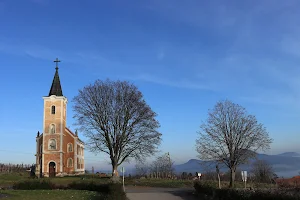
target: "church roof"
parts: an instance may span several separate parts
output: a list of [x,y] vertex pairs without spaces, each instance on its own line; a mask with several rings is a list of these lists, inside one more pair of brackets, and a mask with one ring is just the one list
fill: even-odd
[[[80,143],[81,142],[83,144],[85,143],[81,140],[79,138],[77,133],[76,134],[71,131],[69,128],[66,127],[65,128],[73,137],[76,137]],[[77,131],[76,131],[77,132]]]
[[53,80],[49,93],[49,96],[54,95],[59,96],[63,96],[62,89],[59,76],[58,72],[58,68],[56,65],[56,70]]

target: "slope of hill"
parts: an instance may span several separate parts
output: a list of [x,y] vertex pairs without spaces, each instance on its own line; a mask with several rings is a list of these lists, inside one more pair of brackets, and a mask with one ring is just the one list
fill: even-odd
[[[300,170],[300,157],[295,157],[299,153],[291,152],[281,154],[277,155],[257,154],[257,158],[255,159],[264,160],[270,164],[273,168],[275,172],[278,176],[289,177],[291,177],[299,174]],[[186,172],[190,172],[194,174],[196,172],[201,172],[205,173],[205,171],[214,171],[215,169],[215,163],[213,162],[203,161],[195,159],[191,159],[186,163],[174,166],[176,172],[179,173]],[[249,163],[250,164],[246,164],[239,166],[239,169],[249,171],[251,168],[251,164],[256,160],[252,159]],[[223,167],[219,170],[223,171],[227,171],[228,169]]]
[[283,156],[296,157],[300,157],[300,154],[295,152],[287,152],[283,153],[277,155],[279,156]]

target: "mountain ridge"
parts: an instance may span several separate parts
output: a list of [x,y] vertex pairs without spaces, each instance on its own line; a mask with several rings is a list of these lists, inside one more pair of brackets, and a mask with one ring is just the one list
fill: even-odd
[[[244,164],[239,166],[238,169],[243,170],[249,171],[251,169],[251,165],[256,159],[260,160],[264,160],[271,165],[277,175],[281,177],[292,177],[290,176],[298,175],[300,170],[300,154],[295,152],[285,152],[285,153],[274,155],[262,154],[258,153],[255,159],[250,159],[248,164]],[[186,162],[186,163],[175,165],[174,166],[175,172],[178,173],[186,172],[190,173],[201,172],[210,171],[214,171],[215,169],[215,162],[213,161],[205,161],[197,159],[191,159]],[[222,171],[228,171],[228,168],[224,167],[220,167],[221,172]]]

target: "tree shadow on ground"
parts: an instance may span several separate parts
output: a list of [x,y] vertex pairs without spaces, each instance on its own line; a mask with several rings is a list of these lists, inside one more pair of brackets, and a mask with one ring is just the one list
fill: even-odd
[[7,198],[11,196],[5,193],[0,193],[0,199],[3,198]]
[[168,193],[173,194],[171,195],[177,196],[181,198],[183,199],[181,200],[196,200],[198,199],[196,194],[195,190],[189,190],[184,189],[184,190],[168,191]]

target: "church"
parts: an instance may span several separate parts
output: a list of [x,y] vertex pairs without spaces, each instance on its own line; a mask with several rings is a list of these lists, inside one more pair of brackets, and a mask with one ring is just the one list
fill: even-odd
[[56,65],[55,72],[51,87],[48,96],[43,97],[44,102],[43,115],[43,133],[38,132],[36,139],[36,168],[35,172],[38,177],[44,177],[67,176],[84,174],[85,170],[84,157],[84,143],[79,139],[77,131],[73,132],[68,128],[66,126],[66,122],[67,98],[63,94],[58,71],[58,59],[55,59]]

